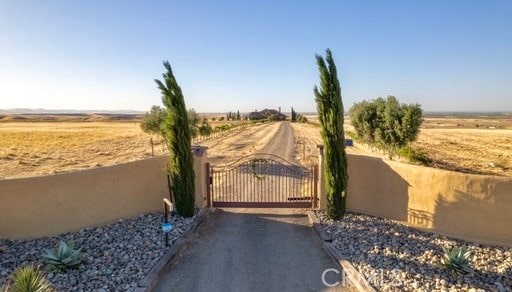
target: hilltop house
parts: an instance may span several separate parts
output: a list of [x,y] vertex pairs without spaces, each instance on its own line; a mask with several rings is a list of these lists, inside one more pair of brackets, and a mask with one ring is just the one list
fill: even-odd
[[279,111],[274,109],[265,109],[261,111],[256,111],[249,113],[246,117],[247,119],[252,120],[259,120],[266,119],[279,120],[281,121],[286,119],[286,115],[282,114],[280,110]]

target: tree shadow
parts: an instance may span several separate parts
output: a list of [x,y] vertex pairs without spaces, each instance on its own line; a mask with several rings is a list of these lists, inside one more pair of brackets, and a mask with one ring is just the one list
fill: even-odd
[[[347,203],[347,207],[349,210],[400,221],[407,222],[408,218],[408,205],[409,197],[408,193],[409,187],[409,183],[405,180],[386,163],[380,158],[348,154],[348,167],[349,177]],[[356,193],[356,196],[350,196],[351,193]],[[423,220],[420,215],[419,219]],[[411,216],[415,216],[414,212]]]

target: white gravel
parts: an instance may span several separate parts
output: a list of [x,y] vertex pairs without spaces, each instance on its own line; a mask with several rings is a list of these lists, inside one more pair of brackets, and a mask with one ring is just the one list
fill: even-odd
[[[347,214],[343,219],[334,221],[327,218],[324,212],[316,212],[323,227],[332,237],[335,248],[361,272],[372,286],[380,291],[512,291],[512,248],[496,247],[461,241],[430,233],[422,232],[390,220],[364,215]],[[454,246],[466,246],[470,252],[471,264],[476,273],[472,276],[466,276],[455,275],[445,270],[441,265],[442,247],[452,247]]]
[[[166,250],[161,224],[164,216],[160,213],[153,213],[125,220],[119,220],[109,225],[95,228],[90,228],[53,237],[49,237],[33,240],[16,241],[12,240],[0,240],[0,287],[6,284],[10,275],[15,268],[27,264],[44,265],[44,260],[41,255],[45,249],[54,249],[61,240],[67,241],[72,240],[77,248],[83,247],[82,265],[79,269],[60,274],[49,273],[47,277],[58,291],[133,291],[139,281],[143,279],[149,271],[162,256]],[[196,216],[192,218],[184,218],[176,215],[169,218],[174,227],[169,237],[171,244],[190,228]]]

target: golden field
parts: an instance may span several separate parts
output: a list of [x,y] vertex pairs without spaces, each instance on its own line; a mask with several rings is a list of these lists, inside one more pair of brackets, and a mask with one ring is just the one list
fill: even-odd
[[[141,131],[138,120],[121,121],[114,119],[101,119],[96,117],[91,121],[77,120],[61,118],[57,121],[29,122],[4,119],[0,124],[0,179],[41,175],[116,164],[151,157],[150,136]],[[507,116],[501,117],[427,117],[424,122],[418,139],[412,146],[422,149],[433,161],[430,166],[472,173],[512,176],[512,116]],[[200,143],[209,147],[209,155],[213,163],[223,163],[259,150],[266,140],[270,139],[276,128],[273,124],[264,124],[242,129],[234,130],[228,136]],[[316,145],[321,143],[319,129],[314,123],[314,117],[309,117],[313,123],[303,124],[292,123],[296,140],[296,155],[298,160],[304,163],[315,163],[317,154]],[[349,153],[378,156],[385,156],[357,143],[354,147],[347,148]],[[164,154],[162,145],[154,145],[155,155]],[[233,123],[214,121],[213,126]],[[347,131],[352,129],[347,119]]]
[[0,178],[28,176],[48,174],[80,169],[110,165],[141,159],[151,155],[151,149],[148,136],[140,130],[139,123],[135,122],[13,122],[5,123],[0,123]]
[[[505,176],[512,176],[512,115],[498,115],[496,116],[437,116],[431,117],[427,116],[422,124],[417,141],[413,143],[412,147],[424,151],[432,161],[429,166],[439,168],[476,174],[485,174]],[[314,123],[309,125],[302,125],[294,124],[298,136],[308,140],[307,149],[314,148],[314,145],[321,143],[321,138],[316,125],[316,117],[307,117]],[[348,147],[346,152],[357,154],[376,156],[387,158],[387,156],[366,146],[355,143],[354,147]],[[353,131],[350,120],[345,119],[345,131]],[[309,152],[311,156],[316,153],[316,149]]]

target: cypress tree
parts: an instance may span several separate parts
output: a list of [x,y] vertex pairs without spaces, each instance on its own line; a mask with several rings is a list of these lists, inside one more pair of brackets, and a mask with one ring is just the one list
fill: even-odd
[[194,180],[193,159],[191,149],[191,136],[187,113],[184,98],[181,90],[173,74],[170,64],[166,60],[163,64],[167,71],[163,75],[163,81],[154,79],[162,93],[162,100],[167,112],[164,123],[164,133],[170,154],[168,170],[172,183],[172,191],[174,196],[177,213],[185,217],[190,217],[194,215],[194,209],[195,189]]
[[331,51],[327,48],[325,61],[322,56],[316,55],[317,64],[320,74],[320,88],[314,86],[314,92],[318,115],[321,127],[321,133],[324,145],[324,164],[323,171],[325,179],[325,187],[327,199],[328,216],[333,219],[339,219],[344,216],[346,208],[346,191],[348,182],[347,163],[344,140],[344,131],[343,127],[344,119],[344,113],[341,95],[340,83],[338,79],[336,66],[332,57]]

